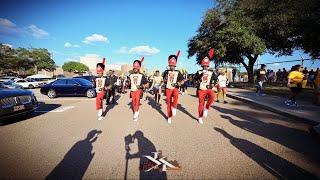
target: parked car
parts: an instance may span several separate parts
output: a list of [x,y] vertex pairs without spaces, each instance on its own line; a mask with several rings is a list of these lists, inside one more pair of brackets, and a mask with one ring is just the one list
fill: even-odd
[[44,84],[48,84],[56,80],[55,78],[33,78],[27,77],[26,80],[33,80],[38,82],[42,82]]
[[17,89],[23,89],[23,86],[15,83],[12,81],[5,81],[7,82],[2,82],[2,84],[4,88]]
[[59,74],[55,76],[55,79],[61,79],[68,78],[66,76],[62,74]]
[[46,95],[50,98],[54,98],[60,96],[87,96],[88,98],[92,98],[96,96],[95,90],[91,82],[87,80],[79,78],[67,78],[63,79],[58,79],[55,81],[49,84],[47,84],[41,87],[40,92],[45,95]]
[[15,79],[14,81],[15,83],[23,86],[23,88],[27,88],[32,89],[37,87],[41,87],[40,86],[39,82],[30,82],[24,79]]
[[96,76],[77,76],[73,78],[80,78],[85,79],[89,81],[95,86],[95,82]]
[[38,106],[38,102],[33,92],[27,90],[21,89],[14,89],[4,88],[4,86],[0,85],[0,120],[2,120],[9,119],[14,117],[26,115],[31,113],[35,111]]
[[38,81],[31,79],[24,79],[27,80],[29,82],[34,82],[38,83],[38,87],[40,87],[46,83],[39,81]]
[[1,78],[0,76],[0,81],[8,81],[17,79],[17,77],[13,76],[2,76]]

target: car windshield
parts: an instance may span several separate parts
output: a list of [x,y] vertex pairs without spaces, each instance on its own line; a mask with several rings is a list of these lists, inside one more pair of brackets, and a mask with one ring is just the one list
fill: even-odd
[[75,81],[82,85],[90,85],[91,87],[92,83],[91,82],[85,79],[79,78],[74,78]]
[[59,79],[55,81],[52,83],[55,85],[63,85],[67,84],[66,81],[66,79]]
[[7,81],[2,84],[6,85],[12,85],[13,84],[12,81]]

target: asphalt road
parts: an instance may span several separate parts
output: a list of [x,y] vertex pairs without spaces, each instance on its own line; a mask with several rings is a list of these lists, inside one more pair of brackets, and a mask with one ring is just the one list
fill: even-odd
[[[155,105],[154,100],[141,101],[139,122],[133,122],[129,94],[118,96],[116,104],[109,106],[104,120],[98,121],[97,113],[95,109],[95,100],[84,97],[63,97],[52,100],[39,94],[38,90],[34,90],[41,104],[36,113],[29,117],[21,118],[8,122],[2,122],[0,133],[0,178],[14,179],[21,178],[35,179],[56,178],[114,179],[134,179],[155,177],[165,179],[273,179],[286,178],[291,179],[320,178],[320,142],[310,137],[307,131],[309,125],[230,99],[228,104],[215,103],[202,124],[197,123],[197,109],[198,103],[194,89],[189,89],[189,95],[179,96],[179,106],[176,117],[172,119],[172,124],[168,124],[165,119],[166,109],[165,101],[161,101],[161,107]],[[152,155],[153,151],[161,151],[168,161],[177,161],[181,168],[164,172],[157,171],[150,173],[139,170],[140,164],[146,161],[145,155]],[[126,151],[125,144],[130,134],[134,136],[134,140],[129,143],[130,150]]]

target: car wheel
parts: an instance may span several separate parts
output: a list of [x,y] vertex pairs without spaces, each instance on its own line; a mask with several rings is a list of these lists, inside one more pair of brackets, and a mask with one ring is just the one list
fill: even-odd
[[33,89],[35,87],[31,84],[29,84],[28,87],[29,89]]
[[47,96],[50,98],[55,98],[56,96],[56,92],[55,91],[51,89],[50,91],[49,89]]
[[88,91],[87,89],[86,95],[88,98],[92,98],[95,97],[95,91],[93,89],[89,89]]

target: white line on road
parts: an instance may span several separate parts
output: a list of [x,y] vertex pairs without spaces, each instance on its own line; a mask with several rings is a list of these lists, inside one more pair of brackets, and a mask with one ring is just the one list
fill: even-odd
[[74,98],[66,99],[62,98],[58,99],[51,99],[47,98],[43,99],[42,98],[38,98],[38,101],[65,101],[63,100],[72,101],[76,101],[74,100],[81,101],[92,101],[96,99],[94,98],[89,98],[91,99],[87,98],[89,99],[83,98]]
[[57,109],[51,110],[38,110],[40,111],[36,110],[35,112],[56,112],[60,113],[74,108],[74,106],[64,106],[66,107],[61,107]]

